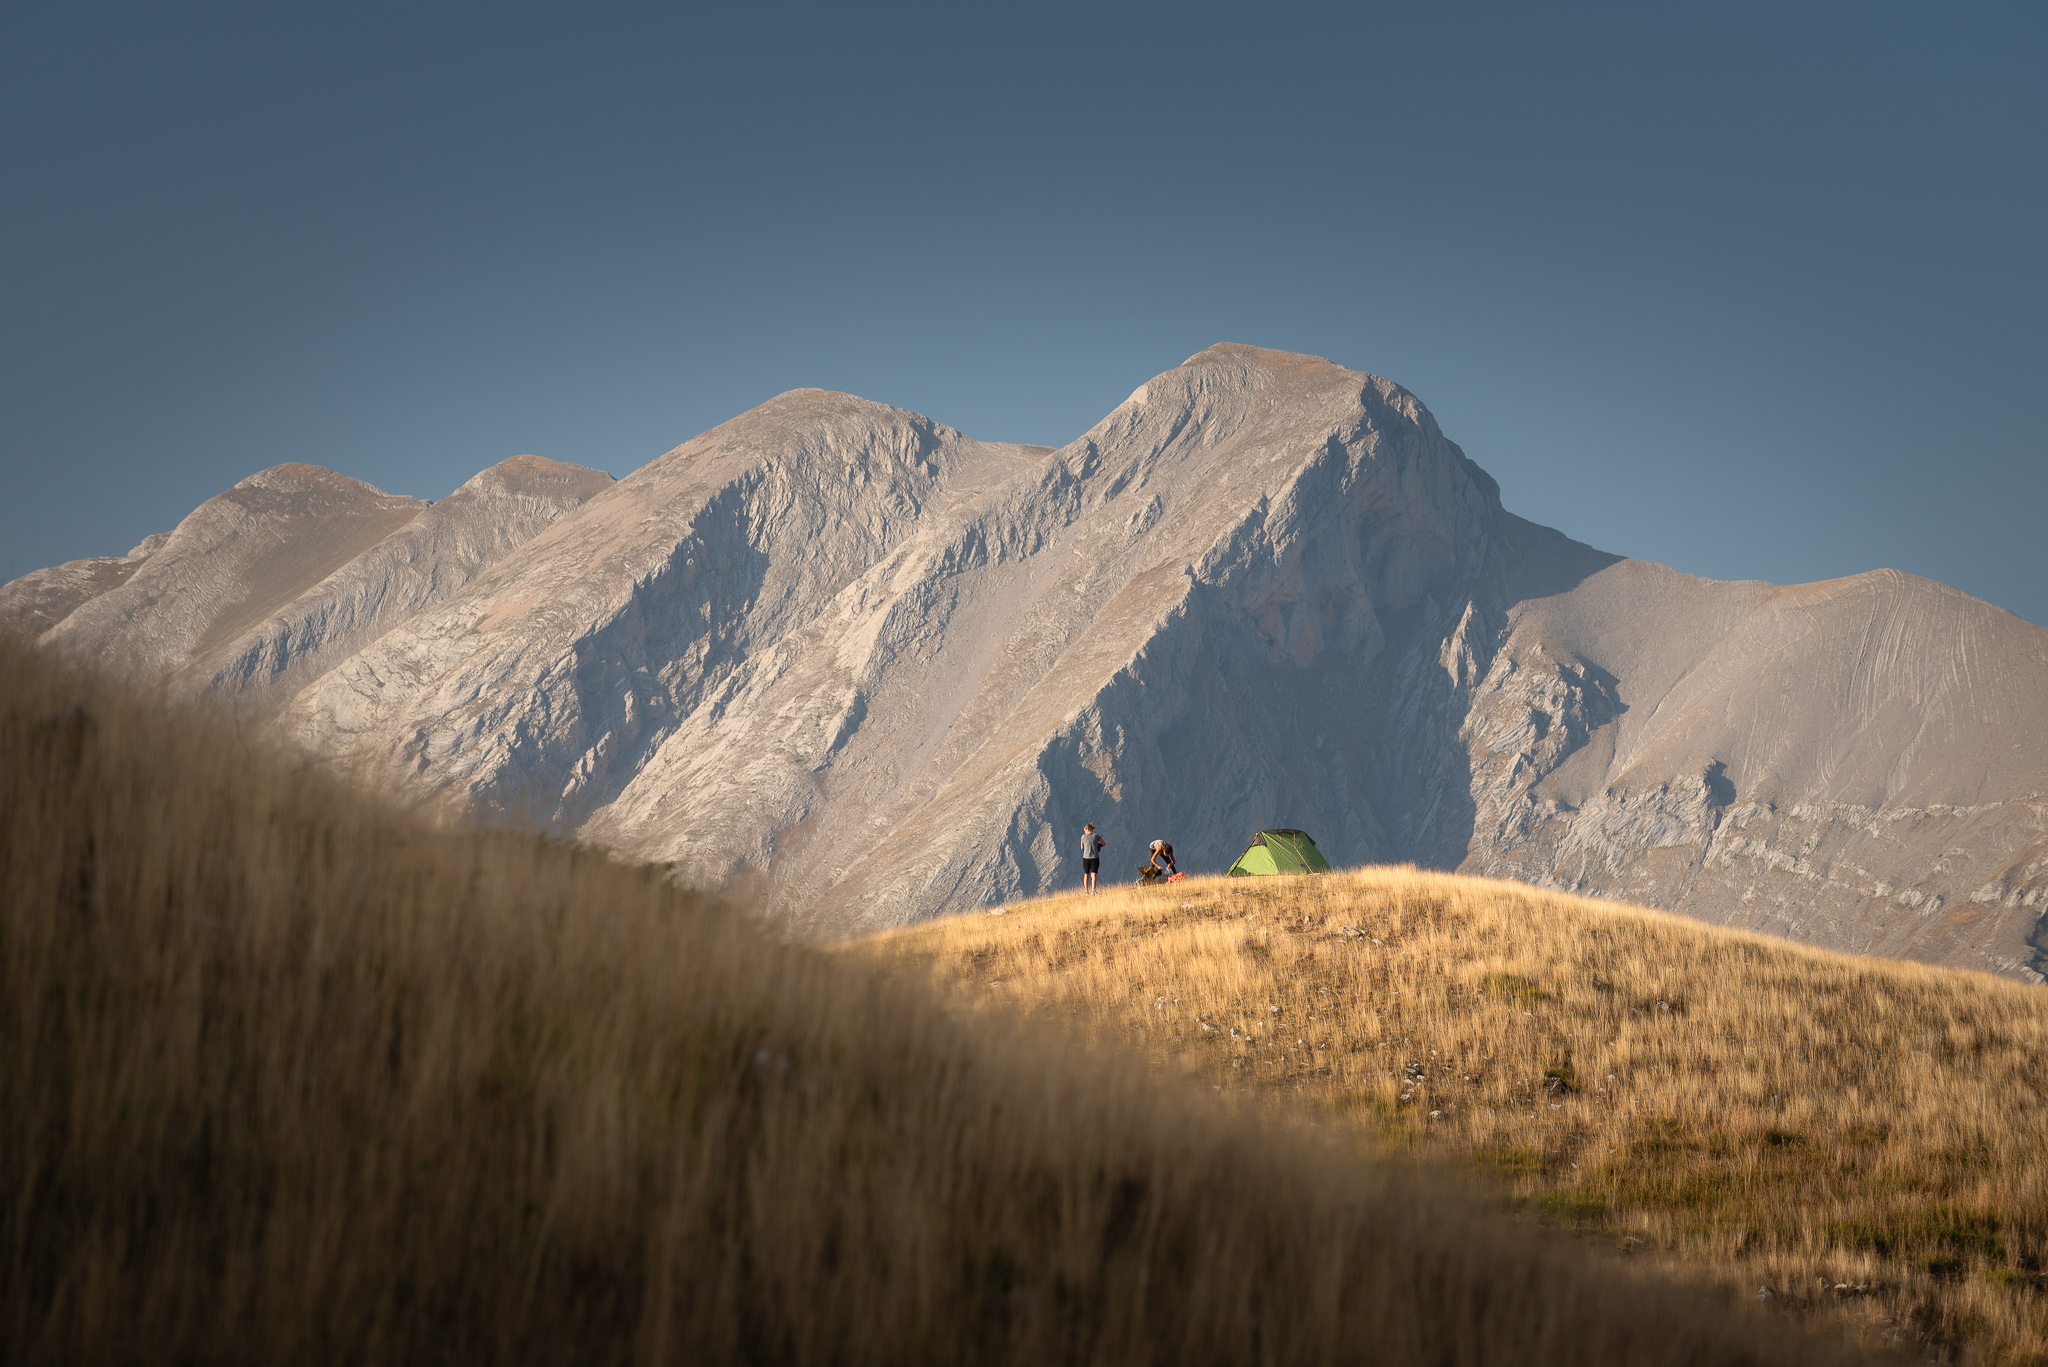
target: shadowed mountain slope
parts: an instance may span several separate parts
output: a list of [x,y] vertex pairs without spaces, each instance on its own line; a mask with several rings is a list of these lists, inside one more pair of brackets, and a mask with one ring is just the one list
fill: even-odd
[[[2032,976],[2030,937],[2048,905],[2048,632],[1941,585],[1888,571],[1798,588],[1712,581],[1601,553],[1503,511],[1496,488],[1400,386],[1308,356],[1221,345],[1150,381],[1086,434],[1058,451],[977,442],[925,418],[843,395],[795,390],[702,435],[518,537],[440,595],[402,594],[371,630],[300,652],[292,614],[269,608],[267,632],[187,631],[187,661],[166,650],[144,662],[234,692],[265,678],[293,740],[459,807],[595,839],[711,886],[741,887],[821,933],[904,922],[1045,891],[1075,878],[1079,824],[1102,823],[1114,871],[1166,834],[1194,867],[1222,867],[1260,826],[1307,827],[1335,863],[1406,860],[1616,896],[1820,943]],[[103,650],[135,629],[101,604],[132,594],[144,571],[85,562],[11,585],[0,606],[53,642]],[[374,599],[380,561],[359,548],[318,602]]]

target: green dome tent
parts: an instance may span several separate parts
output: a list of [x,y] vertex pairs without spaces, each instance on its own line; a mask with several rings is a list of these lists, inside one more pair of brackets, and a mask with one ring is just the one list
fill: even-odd
[[1311,838],[1304,831],[1289,829],[1258,831],[1247,849],[1227,871],[1228,876],[1322,873],[1330,871],[1330,867]]

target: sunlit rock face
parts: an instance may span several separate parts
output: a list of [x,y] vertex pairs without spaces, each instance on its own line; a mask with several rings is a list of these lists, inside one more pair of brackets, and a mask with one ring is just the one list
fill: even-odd
[[389,631],[466,587],[491,562],[612,482],[603,472],[521,455],[483,472],[437,503],[389,494],[317,466],[290,463],[262,471],[202,505],[170,532],[150,537],[125,557],[79,561],[28,575],[0,589],[0,623],[27,630],[75,655],[189,693],[216,693],[261,716],[279,710],[297,690]]
[[1311,357],[1221,345],[1150,381],[1082,437],[1059,450],[978,442],[924,417],[840,394],[795,390],[692,440],[624,479],[521,456],[430,506],[302,465],[264,471],[128,556],[42,570],[0,590],[0,619],[55,644],[254,709],[299,745],[460,809],[586,838],[752,897],[801,928],[827,934],[957,912],[1077,883],[1080,823],[1102,826],[1112,873],[1164,834],[1188,867],[1222,869],[1261,826],[1308,828],[1336,864],[1404,859],[1637,901],[1820,944],[2032,977],[2048,895],[2048,632],[1945,586],[1889,571],[1796,587],[1710,581],[1601,553],[1503,511],[1496,486],[1398,385]]

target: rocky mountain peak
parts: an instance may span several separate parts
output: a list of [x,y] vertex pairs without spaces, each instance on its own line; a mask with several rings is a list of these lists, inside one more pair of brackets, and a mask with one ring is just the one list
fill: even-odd
[[265,715],[293,742],[470,814],[578,835],[746,895],[798,926],[826,934],[976,908],[1070,883],[1081,822],[1102,825],[1111,869],[1161,835],[1196,869],[1225,867],[1258,828],[1307,828],[1334,861],[1409,860],[1644,902],[1842,948],[1911,955],[2027,976],[2048,891],[2048,633],[1948,588],[1886,570],[1804,587],[1706,580],[1599,552],[1504,511],[1497,486],[1400,385],[1317,358],[1223,343],[1148,381],[1061,449],[981,442],[918,414],[827,390],[789,390],[620,478],[527,455],[503,462],[430,507],[309,466],[278,466],[236,486],[130,557],[54,567],[0,589],[0,622]]

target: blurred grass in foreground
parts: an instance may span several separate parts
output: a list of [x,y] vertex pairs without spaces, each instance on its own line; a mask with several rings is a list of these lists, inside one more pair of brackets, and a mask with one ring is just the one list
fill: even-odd
[[1625,1248],[1676,1252],[1678,1266],[1728,1290],[1820,1315],[1861,1340],[1898,1340],[1979,1361],[2048,1362],[2048,992],[1984,975],[1826,953],[1660,913],[1500,882],[1386,867],[1315,877],[1194,880],[1171,888],[1072,895],[892,933],[854,946],[861,956],[913,964],[967,1005],[1076,1020],[1113,1045],[1280,1111],[1476,1172],[1545,1217]]
[[846,960],[772,942],[749,920],[590,851],[535,838],[431,828],[195,717],[125,700],[22,652],[0,650],[0,1359],[52,1363],[434,1362],[1768,1364],[1835,1360],[1778,1322],[1516,1233],[1495,1215],[1371,1166],[1302,1130],[1259,1123],[1126,1069],[957,1019],[921,989]]

